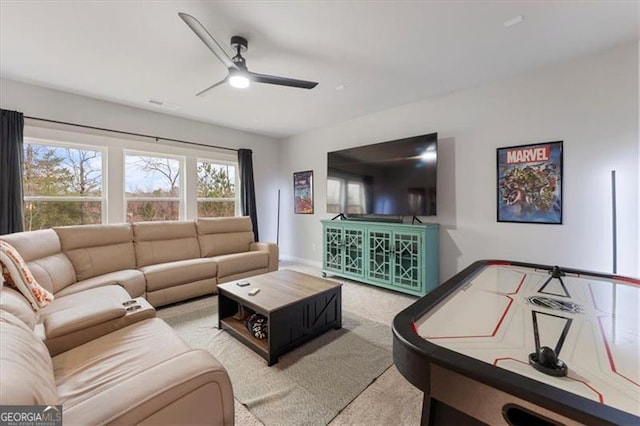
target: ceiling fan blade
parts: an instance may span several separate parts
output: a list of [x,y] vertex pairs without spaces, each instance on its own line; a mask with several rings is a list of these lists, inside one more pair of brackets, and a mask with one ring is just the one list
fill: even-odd
[[196,94],[196,96],[202,97],[206,96],[207,93],[214,88],[227,82],[228,78],[228,77],[222,80],[203,90]]
[[316,82],[301,80],[290,78],[267,75],[248,72],[248,74],[252,81],[262,83],[278,85],[307,89],[312,89],[319,84]]
[[227,68],[237,68],[231,59],[222,47],[204,27],[197,19],[190,15],[185,13],[178,13],[180,17],[214,54]]

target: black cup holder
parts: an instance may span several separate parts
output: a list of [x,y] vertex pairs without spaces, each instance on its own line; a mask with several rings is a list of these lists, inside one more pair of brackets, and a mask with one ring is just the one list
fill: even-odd
[[127,313],[128,312],[133,312],[138,310],[142,308],[142,306],[140,305],[132,305],[126,308]]
[[137,301],[132,299],[133,300],[129,300],[122,303],[123,306],[127,307],[133,305],[137,303]]

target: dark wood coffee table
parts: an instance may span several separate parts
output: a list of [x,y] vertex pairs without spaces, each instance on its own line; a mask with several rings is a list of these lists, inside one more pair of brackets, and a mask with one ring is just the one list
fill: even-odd
[[[247,346],[266,359],[269,367],[277,362],[280,355],[297,347],[331,328],[338,329],[342,327],[341,302],[341,288],[342,284],[290,270],[281,270],[245,279],[251,284],[241,288],[235,281],[218,285],[219,327],[227,331]],[[238,311],[238,303],[268,318],[268,339],[257,339],[249,332],[244,321],[232,318]],[[253,288],[260,288],[260,292],[253,296],[248,294]]]

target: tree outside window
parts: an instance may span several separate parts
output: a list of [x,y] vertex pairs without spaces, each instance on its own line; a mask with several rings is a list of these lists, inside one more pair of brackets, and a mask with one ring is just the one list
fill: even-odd
[[181,161],[175,158],[133,154],[126,154],[125,161],[125,182],[126,218],[127,222],[173,220],[178,220],[180,216],[180,189]]
[[221,164],[203,160],[197,162],[198,217],[214,217],[235,216],[235,190],[236,166],[229,164]]
[[27,140],[24,145],[24,165],[23,180],[24,202],[24,230],[33,230],[49,228],[55,226],[101,223],[102,219],[103,172],[102,174],[103,154],[102,150],[88,149],[83,147],[48,145],[37,143]]

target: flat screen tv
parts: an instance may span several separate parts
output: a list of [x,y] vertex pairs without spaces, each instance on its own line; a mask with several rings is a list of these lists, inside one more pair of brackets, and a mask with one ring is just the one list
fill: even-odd
[[341,214],[351,218],[374,215],[413,216],[427,216],[436,215],[437,163],[437,133],[423,135],[342,150],[328,153],[327,163],[328,167],[327,178],[327,212]]

